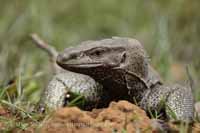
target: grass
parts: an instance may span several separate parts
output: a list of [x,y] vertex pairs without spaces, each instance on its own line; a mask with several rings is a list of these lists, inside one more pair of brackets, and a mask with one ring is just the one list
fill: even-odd
[[[200,2],[196,0],[189,1],[185,0],[162,1],[126,0],[122,1],[116,0],[103,0],[99,1],[87,0],[82,1],[76,0],[59,1],[37,0],[33,0],[9,1],[1,0],[0,11],[0,98],[1,104],[5,105],[23,114],[28,117],[32,116],[27,109],[30,105],[36,104],[39,100],[41,91],[45,86],[52,74],[49,65],[48,57],[34,46],[28,36],[33,32],[37,33],[59,50],[61,50],[71,45],[76,45],[82,41],[92,39],[97,39],[114,36],[126,36],[135,38],[142,42],[147,50],[151,58],[151,62],[161,75],[166,82],[175,82],[179,81],[184,84],[187,80],[187,74],[176,71],[172,71],[172,66],[179,64],[178,70],[189,64],[189,68],[195,84],[194,91],[196,101],[200,99],[200,94],[198,87],[200,84],[200,62],[199,58],[200,54],[199,42],[200,28],[199,22],[200,16],[199,12]],[[19,127],[26,128],[26,123],[17,126]],[[176,79],[176,75],[180,75],[181,79]]]
[[[173,78],[173,73],[170,73],[170,68],[174,63],[178,63],[184,66],[184,64],[191,64],[190,70],[191,69],[198,86],[199,76],[199,60],[195,57],[199,57],[198,37],[197,36],[199,27],[198,22],[199,15],[194,12],[198,10],[199,1],[193,0],[191,1],[190,8],[186,9],[184,7],[189,3],[185,0],[181,1],[177,0],[173,2],[164,2],[158,1],[154,2],[150,2],[135,0],[126,0],[123,2],[110,0],[112,1],[101,0],[103,1],[94,4],[92,0],[86,0],[83,2],[76,0],[61,1],[55,6],[55,2],[51,1],[51,2],[35,0],[27,1],[23,0],[19,2],[8,1],[3,5],[1,5],[0,32],[0,74],[2,75],[0,78],[0,85],[3,86],[10,80],[14,78],[21,72],[22,77],[32,76],[36,73],[44,73],[40,78],[36,79],[38,87],[37,90],[44,87],[44,82],[46,82],[51,75],[50,70],[47,64],[49,63],[46,55],[33,46],[28,36],[30,33],[35,32],[41,35],[46,40],[60,50],[68,46],[78,44],[80,41],[92,39],[97,39],[114,36],[126,36],[133,37],[141,41],[145,46],[151,58],[152,63],[166,81],[171,81]],[[186,74],[182,74],[183,79],[187,79]],[[195,31],[192,30],[196,27]],[[11,11],[8,9],[14,9]]]

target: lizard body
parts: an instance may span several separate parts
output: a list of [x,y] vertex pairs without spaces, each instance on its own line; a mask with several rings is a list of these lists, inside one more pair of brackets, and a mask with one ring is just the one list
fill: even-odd
[[[170,114],[167,107],[171,109],[175,114],[179,120],[191,120],[193,117],[193,99],[191,89],[180,86],[164,86],[158,76],[153,69],[149,64],[147,55],[142,45],[135,39],[115,37],[111,39],[106,39],[98,41],[90,41],[84,42],[77,46],[65,49],[57,58],[58,65],[65,69],[75,72],[85,74],[90,76],[98,82],[103,85],[103,88],[108,91],[108,94],[111,98],[111,100],[128,99],[126,100],[132,101],[136,100],[142,108],[148,111],[148,109],[155,110],[160,110],[157,108],[164,108],[166,113],[170,118]],[[165,104],[161,105],[161,100],[165,100]]]

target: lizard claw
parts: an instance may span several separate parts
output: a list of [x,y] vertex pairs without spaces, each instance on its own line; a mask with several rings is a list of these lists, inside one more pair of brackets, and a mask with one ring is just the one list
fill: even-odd
[[153,130],[160,132],[165,132],[163,133],[167,132],[166,133],[170,131],[171,131],[171,129],[169,125],[163,120],[157,119],[152,119],[151,122],[152,120],[151,128],[152,126]]

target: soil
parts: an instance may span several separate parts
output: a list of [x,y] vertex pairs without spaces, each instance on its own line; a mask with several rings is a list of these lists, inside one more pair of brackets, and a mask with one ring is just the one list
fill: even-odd
[[[10,112],[1,106],[0,107],[0,116],[4,116],[6,118],[12,117],[11,116]],[[5,128],[5,123],[1,122],[0,123],[0,129],[3,129]],[[2,130],[0,130],[0,131],[1,131]]]
[[94,109],[91,111],[83,111],[76,107],[68,107],[62,108],[57,110],[49,120],[47,120],[39,131],[42,133],[80,133],[78,132],[85,133],[132,133],[137,132],[152,133],[159,133],[165,131],[177,133],[181,131],[182,132],[192,132],[196,133],[200,132],[200,124],[196,122],[189,125],[185,125],[182,123],[165,122],[161,120],[155,119],[150,119],[146,114],[144,110],[133,104],[126,101],[121,101],[117,102],[111,102],[108,108],[100,109]]
[[[46,121],[42,121],[38,124],[28,121],[29,127],[24,130],[16,127],[10,131],[13,133],[33,133],[37,132],[44,133],[80,133],[78,132],[85,133],[135,133],[133,132],[155,133],[164,132],[161,130],[166,130],[176,132],[192,132],[196,133],[200,132],[200,123],[196,122],[189,126],[175,123],[169,122],[160,121],[155,119],[150,119],[142,109],[135,105],[126,101],[120,101],[118,102],[111,102],[108,108],[98,109],[94,109],[91,111],[83,111],[76,107],[69,107],[61,108],[52,113]],[[0,116],[8,119],[14,117],[12,113],[7,109],[0,106]],[[0,132],[7,127],[4,122],[0,122]]]
[[125,131],[129,133],[136,132],[136,131],[147,132],[152,132],[153,130],[151,126],[151,121],[148,117],[145,112],[135,105],[132,104],[126,101],[120,101],[118,102],[112,102],[109,106],[108,108],[102,109],[94,109],[90,112],[84,111],[82,111],[76,107],[70,107],[62,108],[56,111],[52,118],[47,121],[44,125],[41,130],[42,133],[67,133],[65,132],[71,133],[69,132],[77,133],[81,132],[82,133],[96,133],[94,132],[102,133],[121,132]]

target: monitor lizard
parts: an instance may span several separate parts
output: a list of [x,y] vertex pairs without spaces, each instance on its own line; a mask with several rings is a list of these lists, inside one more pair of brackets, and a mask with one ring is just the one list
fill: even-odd
[[180,85],[163,85],[157,74],[153,70],[153,69],[149,64],[148,57],[143,47],[140,42],[134,39],[118,37],[114,37],[110,39],[106,39],[95,41],[89,41],[83,42],[79,45],[74,47],[67,48],[57,56],[57,64],[64,69],[74,72],[83,74],[88,75],[98,82],[103,85],[104,90],[106,90],[111,100],[117,100],[124,99],[128,100],[132,102],[137,102],[139,106],[147,111],[159,111],[164,109],[169,119],[188,120],[193,120],[193,98],[192,94],[191,89]]
[[[48,54],[52,71],[54,75],[53,76],[46,86],[42,91],[40,100],[38,103],[37,111],[42,112],[46,112],[54,110],[65,106],[74,106],[75,105],[82,109],[87,110],[91,110],[91,109],[105,106],[109,104],[109,96],[103,88],[101,84],[100,84],[92,78],[90,76],[65,70],[56,64],[56,59],[58,55],[58,52],[54,47],[50,45],[46,42],[41,39],[36,33],[30,35],[31,38],[35,45],[42,50]],[[75,104],[73,101],[78,98],[79,98],[77,102],[77,99]]]

